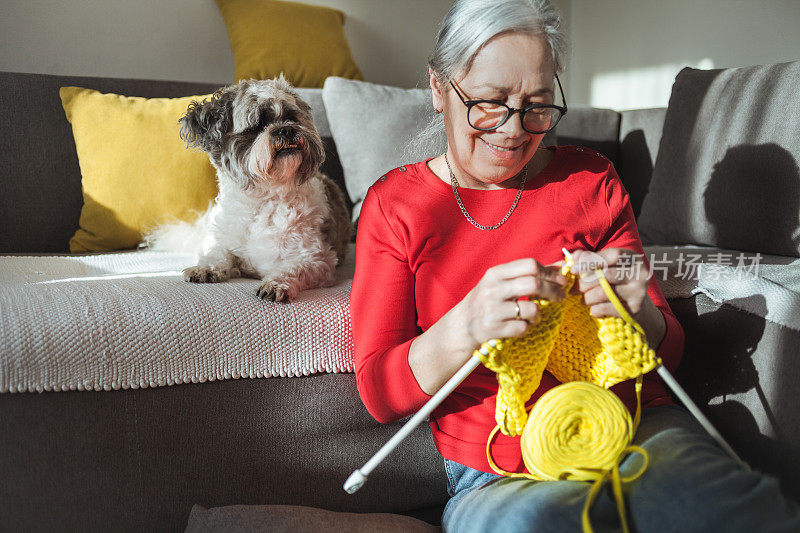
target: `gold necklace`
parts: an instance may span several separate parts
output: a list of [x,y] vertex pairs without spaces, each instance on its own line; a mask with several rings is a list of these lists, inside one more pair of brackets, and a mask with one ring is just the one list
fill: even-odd
[[449,163],[446,151],[444,157],[450,175],[452,190],[459,206],[466,219],[474,226],[479,229],[487,231],[496,229],[503,225],[509,218],[517,206],[521,197],[527,178],[527,163],[524,170],[523,178],[514,201],[511,207],[502,220],[497,224],[490,226],[485,226],[480,224],[471,217],[463,203],[457,189],[459,185]]

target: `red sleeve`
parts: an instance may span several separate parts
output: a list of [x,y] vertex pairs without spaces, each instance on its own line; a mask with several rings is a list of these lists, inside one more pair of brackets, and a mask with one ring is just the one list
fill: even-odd
[[[623,248],[632,250],[641,255],[649,272],[649,262],[645,256],[639,235],[629,197],[613,166],[609,164],[608,174],[600,190],[605,197],[607,210],[607,215],[604,226],[597,234],[602,236],[595,246],[595,251],[610,248]],[[684,349],[684,330],[671,310],[654,274],[650,279],[648,287],[648,295],[663,314],[666,324],[666,333],[660,344],[656,349],[656,353],[670,372],[674,373],[682,357]]]
[[411,342],[418,335],[413,274],[409,267],[405,246],[389,224],[381,207],[380,200],[374,188],[370,188],[363,203],[359,219],[356,247],[356,263],[350,302],[353,333],[357,386],[363,403],[376,420],[386,423],[414,413],[430,398],[420,387],[409,366],[408,357]]

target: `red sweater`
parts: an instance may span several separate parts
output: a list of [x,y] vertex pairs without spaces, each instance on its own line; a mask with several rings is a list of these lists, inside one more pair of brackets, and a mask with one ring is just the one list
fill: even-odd
[[[418,385],[407,361],[410,343],[454,306],[476,285],[489,267],[529,256],[546,265],[563,259],[562,247],[595,251],[615,246],[643,253],[629,198],[610,161],[593,151],[571,147],[558,147],[550,164],[527,183],[518,206],[506,223],[496,230],[484,231],[473,227],[461,213],[450,186],[431,173],[426,161],[393,170],[370,187],[362,206],[357,235],[355,275],[350,296],[358,391],[367,409],[379,422],[389,422],[414,413],[430,398]],[[481,471],[492,472],[485,455],[486,439],[493,428],[497,388],[496,374],[481,365],[431,414],[430,423],[435,444],[442,456]],[[513,201],[518,189],[478,190],[461,188],[459,192],[469,213],[479,223],[490,226],[503,218]],[[684,335],[653,276],[648,287],[649,296],[666,318],[666,334],[656,352],[671,372],[675,370],[683,353]],[[498,465],[508,470],[524,471],[519,440],[499,434],[491,451]],[[658,377],[652,371],[644,379],[643,405],[662,405],[671,401]],[[631,410],[636,407],[632,380],[611,388]],[[560,382],[546,371],[528,406]]]

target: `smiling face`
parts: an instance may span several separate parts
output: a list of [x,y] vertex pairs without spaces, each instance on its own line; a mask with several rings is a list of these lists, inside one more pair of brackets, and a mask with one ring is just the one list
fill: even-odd
[[[444,87],[432,73],[431,78],[432,95],[434,107],[443,111],[448,142],[447,156],[460,185],[471,188],[492,188],[517,186],[519,181],[514,179],[536,152],[545,134],[532,134],[524,131],[518,112],[509,118],[506,123],[493,131],[479,131],[469,125],[465,105],[449,84]],[[521,33],[509,33],[496,36],[480,49],[468,71],[457,74],[453,80],[467,100],[487,99],[500,101],[513,108],[521,108],[535,103],[552,104],[555,69],[548,47],[542,38]]]

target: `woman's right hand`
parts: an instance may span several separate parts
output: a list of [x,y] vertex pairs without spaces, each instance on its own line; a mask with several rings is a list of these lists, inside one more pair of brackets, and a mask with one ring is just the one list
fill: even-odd
[[[524,334],[530,324],[538,323],[541,319],[538,306],[526,297],[556,301],[562,301],[565,297],[564,288],[568,280],[561,274],[559,266],[544,265],[531,258],[524,258],[489,268],[478,283],[456,307],[463,316],[465,331],[472,348],[470,354],[488,339],[515,337]],[[517,318],[517,304],[519,308],[519,316],[521,320]]]
[[[481,279],[465,297],[432,326],[412,342],[409,353],[409,364],[421,388],[428,394],[433,395],[471,357],[474,350],[489,339],[515,337],[524,334],[530,324],[536,323],[541,319],[538,307],[534,302],[518,298],[529,297],[559,301],[566,297],[563,288],[568,280],[561,274],[559,265],[544,265],[531,258],[524,258],[489,268]],[[515,316],[518,304],[520,319]]]

